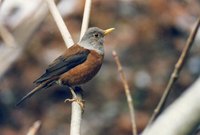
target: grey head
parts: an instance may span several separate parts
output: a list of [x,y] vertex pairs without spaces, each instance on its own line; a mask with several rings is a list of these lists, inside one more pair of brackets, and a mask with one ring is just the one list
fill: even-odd
[[104,36],[108,34],[114,30],[114,28],[106,29],[108,30],[103,30],[97,27],[92,27],[90,28],[86,31],[84,35],[78,44],[83,47],[87,49],[96,51],[97,52],[102,55],[104,54],[104,45],[103,47],[104,41]]

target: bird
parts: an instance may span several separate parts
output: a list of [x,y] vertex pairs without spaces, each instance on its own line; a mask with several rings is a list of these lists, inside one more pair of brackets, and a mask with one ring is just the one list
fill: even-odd
[[29,98],[37,92],[50,87],[56,84],[62,86],[66,86],[70,88],[83,84],[89,81],[97,74],[100,69],[103,62],[104,56],[104,38],[107,34],[111,33],[114,29],[115,28],[111,28],[104,30],[97,27],[92,27],[87,29],[87,30],[79,42],[74,44],[74,45],[65,50],[64,53],[57,58],[48,66],[43,74],[37,79],[32,83],[36,83],[36,87],[22,98],[19,101],[16,105],[17,106],[19,105],[27,99]]

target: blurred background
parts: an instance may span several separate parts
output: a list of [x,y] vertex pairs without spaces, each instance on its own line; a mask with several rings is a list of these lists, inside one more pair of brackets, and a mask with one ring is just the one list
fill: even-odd
[[[96,26],[104,29],[112,27],[117,28],[114,32],[106,37],[105,46],[105,58],[104,63],[100,71],[94,79],[81,87],[84,89],[84,97],[86,104],[82,122],[82,134],[97,135],[107,134],[124,135],[131,135],[132,133],[128,107],[123,87],[118,74],[116,65],[112,56],[112,49],[116,50],[123,66],[131,91],[136,112],[136,122],[139,133],[141,132],[147,123],[165,88],[175,64],[197,19],[200,15],[200,2],[197,0],[92,0],[92,6],[89,27]],[[70,118],[71,107],[70,103],[64,103],[64,100],[69,96],[69,92],[66,88],[56,86],[40,92],[35,95],[18,108],[15,107],[16,102],[34,87],[33,81],[39,77],[44,72],[47,65],[63,52],[66,48],[60,33],[45,4],[42,0],[0,0],[0,29],[1,33],[0,42],[0,135],[22,135],[27,133],[31,125],[37,120],[41,120],[42,126],[37,135],[60,135],[69,134]],[[195,80],[199,76],[200,70],[200,31],[196,38],[187,61],[175,86],[167,101],[166,105],[170,104],[174,100],[182,94]],[[70,31],[75,42],[78,42],[81,26],[84,7],[84,0],[63,0],[58,2],[58,7]]]

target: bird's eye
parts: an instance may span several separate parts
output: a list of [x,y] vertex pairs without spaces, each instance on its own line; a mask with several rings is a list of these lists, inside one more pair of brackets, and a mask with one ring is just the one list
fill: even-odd
[[100,35],[96,33],[95,32],[94,37],[98,38],[99,36]]

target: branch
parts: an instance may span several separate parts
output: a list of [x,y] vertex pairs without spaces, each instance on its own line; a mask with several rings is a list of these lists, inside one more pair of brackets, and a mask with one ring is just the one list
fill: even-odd
[[114,58],[117,65],[119,74],[124,87],[125,92],[127,99],[128,104],[131,118],[132,128],[133,135],[137,135],[137,130],[136,126],[135,117],[133,103],[132,98],[131,96],[129,87],[124,73],[119,59],[117,55],[116,51],[113,51],[112,53]]
[[191,129],[192,129],[199,123],[200,119],[200,107],[199,103],[200,95],[200,89],[199,91],[200,85],[200,76],[195,83],[188,89],[187,88],[186,92],[164,111],[147,130],[144,131],[142,135],[187,135],[191,133]]
[[27,135],[35,135],[38,131],[41,125],[41,121],[37,121],[33,123],[35,124],[32,125],[32,128],[31,126],[28,132]]
[[83,18],[81,30],[80,39],[80,41],[86,31],[88,27],[90,14],[91,6],[91,2],[93,1],[89,0],[86,0],[84,9],[84,13]]
[[54,19],[54,20],[56,23],[58,27],[58,29],[59,29],[65,43],[66,47],[68,47],[68,48],[72,46],[73,44],[74,46],[74,42],[69,31],[64,22],[57,8],[54,0],[46,0],[47,3],[50,11]]
[[186,43],[185,47],[184,47],[180,57],[178,60],[178,61],[175,66],[173,73],[172,73],[169,81],[165,90],[164,91],[163,96],[162,96],[160,101],[155,110],[154,111],[154,112],[146,128],[147,129],[152,123],[161,111],[161,109],[163,106],[172,87],[178,78],[181,70],[184,64],[189,53],[189,51],[193,43],[198,30],[198,28],[200,24],[200,18],[199,18],[196,24],[194,29],[191,33]]
[[81,123],[82,115],[84,107],[84,100],[83,102],[82,97],[83,89],[82,91],[81,87],[75,87],[74,89],[70,88],[70,90],[72,94],[72,99],[68,99],[64,100],[66,101],[64,102],[69,101],[71,100],[72,102],[72,113],[71,113],[72,115],[71,116],[70,135],[80,135],[80,131]]

